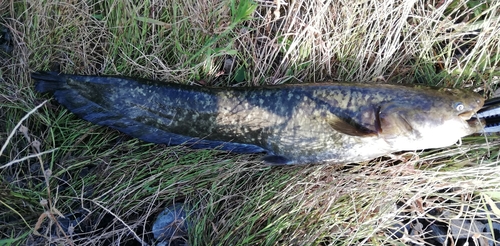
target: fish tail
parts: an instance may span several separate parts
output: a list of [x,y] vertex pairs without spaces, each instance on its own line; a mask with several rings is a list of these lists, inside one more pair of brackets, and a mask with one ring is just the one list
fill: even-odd
[[68,79],[72,75],[59,74],[55,72],[35,72],[31,74],[31,78],[35,81],[35,90],[40,93],[45,93],[49,92],[52,93],[57,102],[65,107],[72,112],[90,122],[97,123],[95,119],[96,115],[96,112],[103,112],[102,115],[106,117],[109,111],[101,106],[81,95],[79,91],[71,87],[68,83]]
[[31,78],[36,81],[35,82],[35,90],[40,93],[52,92],[63,89],[67,89],[67,87],[66,76],[62,75],[57,74],[59,73],[53,72],[35,72],[31,74]]

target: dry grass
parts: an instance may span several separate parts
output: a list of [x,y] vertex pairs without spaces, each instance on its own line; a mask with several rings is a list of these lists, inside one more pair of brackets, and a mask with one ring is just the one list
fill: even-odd
[[[383,245],[422,241],[418,235],[406,235],[401,239],[391,239],[389,229],[399,222],[405,223],[434,216],[434,210],[447,211],[448,217],[437,218],[445,222],[452,218],[498,216],[496,210],[484,211],[486,205],[495,207],[494,201],[499,201],[499,138],[476,136],[465,139],[463,144],[445,149],[406,154],[403,161],[381,159],[347,167],[329,166],[268,167],[259,163],[257,157],[152,145],[128,138],[117,132],[83,122],[51,101],[32,113],[23,123],[23,133],[17,132],[16,126],[26,114],[42,103],[45,97],[34,93],[29,75],[30,71],[58,69],[65,73],[130,75],[171,81],[222,86],[277,84],[287,82],[313,82],[331,79],[372,83],[383,81],[420,83],[444,86],[469,87],[489,97],[494,91],[500,75],[500,1],[444,1],[315,1],[181,0],[143,2],[98,0],[92,1],[4,1],[0,2],[1,23],[13,33],[8,42],[14,49],[8,54],[0,53],[0,166],[0,239],[0,244],[37,244],[92,245],[152,243],[151,224],[155,217],[165,206],[181,200],[193,207],[193,225],[189,239],[191,244],[244,245],[350,245],[354,244]],[[69,233],[60,226],[60,215],[80,214],[83,219]]]

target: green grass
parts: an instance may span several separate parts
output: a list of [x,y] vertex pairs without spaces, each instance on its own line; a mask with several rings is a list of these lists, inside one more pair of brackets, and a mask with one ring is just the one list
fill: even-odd
[[[20,134],[15,127],[25,115],[49,97],[34,92],[29,73],[33,71],[58,69],[66,73],[91,74],[120,74],[182,83],[221,86],[242,86],[321,81],[331,79],[366,83],[399,82],[470,88],[488,97],[494,94],[500,75],[500,5],[498,1],[376,1],[334,2],[314,1],[186,0],[130,2],[100,0],[80,2],[47,0],[38,2],[5,1],[0,4],[1,23],[11,31],[12,54],[0,54],[0,147],[6,147],[0,156],[0,236],[0,245],[36,244],[99,245],[151,242],[151,223],[163,208],[182,200],[193,208],[189,240],[192,245],[344,245],[361,244],[374,245],[401,244],[404,240],[390,239],[389,230],[403,213],[408,221],[430,216],[431,209],[443,209],[459,215],[461,205],[472,207],[464,215],[472,217],[492,201],[499,201],[499,140],[497,136],[473,136],[465,138],[461,146],[403,154],[404,161],[381,158],[369,162],[342,167],[329,165],[315,166],[272,167],[261,164],[258,156],[236,155],[218,152],[148,144],[125,136],[116,131],[96,126],[81,120],[50,100],[21,123],[28,131]],[[92,233],[75,237],[53,237],[49,231],[59,229],[50,226],[60,214],[66,215],[83,210],[89,217],[78,226],[91,228]]]

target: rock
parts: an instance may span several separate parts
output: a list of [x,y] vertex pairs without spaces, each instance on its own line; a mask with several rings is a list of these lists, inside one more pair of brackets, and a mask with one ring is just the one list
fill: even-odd
[[188,237],[189,224],[186,220],[189,215],[189,211],[184,203],[175,203],[175,204],[164,209],[157,217],[152,227],[153,234],[158,243],[157,245],[189,245],[187,237]]

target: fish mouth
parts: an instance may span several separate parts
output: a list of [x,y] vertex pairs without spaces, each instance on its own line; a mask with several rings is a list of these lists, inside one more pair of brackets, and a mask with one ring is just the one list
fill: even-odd
[[459,114],[459,117],[463,120],[468,124],[470,128],[474,128],[478,125],[483,125],[485,124],[485,120],[479,117],[476,111],[469,111]]
[[500,97],[496,97],[484,101],[480,101],[477,108],[473,110],[467,111],[457,115],[468,124],[471,129],[480,127],[482,130],[482,132],[500,132]]
[[468,111],[466,112],[460,113],[458,116],[464,120],[466,120],[466,121],[471,119],[474,114],[476,114],[476,112],[474,111]]
[[473,117],[465,121],[470,125],[468,126],[474,126],[478,124],[484,124],[484,119],[482,119]]

